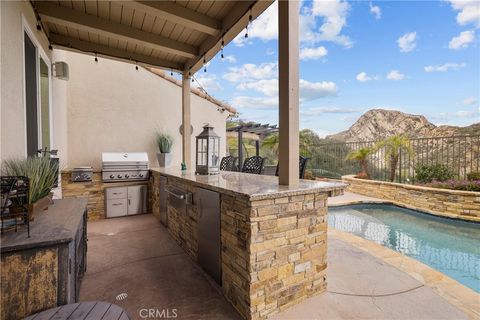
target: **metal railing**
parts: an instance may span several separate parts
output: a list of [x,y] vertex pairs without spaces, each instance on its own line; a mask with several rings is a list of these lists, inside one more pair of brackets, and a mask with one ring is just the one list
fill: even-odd
[[[413,151],[413,155],[401,150],[396,170],[395,181],[403,183],[415,183],[415,169],[422,165],[444,164],[454,173],[456,179],[463,180],[467,178],[468,173],[480,170],[480,135],[464,136],[456,136],[409,139],[409,146]],[[359,173],[360,167],[356,161],[346,160],[347,155],[352,151],[367,147],[373,147],[380,141],[367,141],[365,142],[342,142],[319,144],[311,147],[310,161],[308,167],[316,176],[332,178],[339,178],[343,175]],[[372,179],[381,180],[389,180],[390,166],[384,149],[380,149],[368,156],[368,173]]]

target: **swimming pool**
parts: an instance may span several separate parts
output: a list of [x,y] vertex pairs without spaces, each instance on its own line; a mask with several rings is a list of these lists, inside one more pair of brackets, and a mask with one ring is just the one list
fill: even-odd
[[480,293],[480,224],[461,221],[438,217],[390,205],[363,204],[334,207],[329,207],[328,218],[329,226],[345,231],[375,242],[418,260],[427,265],[447,275],[475,291]]

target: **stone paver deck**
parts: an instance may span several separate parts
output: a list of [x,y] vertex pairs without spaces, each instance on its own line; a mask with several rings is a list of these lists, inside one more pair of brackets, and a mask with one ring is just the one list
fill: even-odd
[[[111,302],[123,307],[133,319],[141,319],[141,309],[152,309],[167,310],[171,316],[174,308],[179,319],[241,319],[237,313],[221,294],[218,288],[182,250],[169,235],[167,230],[161,226],[153,215],[135,216],[103,220],[89,223],[88,269],[81,288],[81,301],[95,300]],[[443,298],[420,280],[352,245],[340,237],[330,232],[328,241],[328,291],[313,297],[276,315],[275,319],[469,319],[466,314]],[[120,293],[127,293],[127,297],[120,300],[115,299]]]
[[344,195],[338,196],[328,198],[328,205],[331,206],[337,206],[350,204],[367,203],[389,203],[389,201],[386,201],[378,198],[370,197],[362,195],[347,191],[344,191]]

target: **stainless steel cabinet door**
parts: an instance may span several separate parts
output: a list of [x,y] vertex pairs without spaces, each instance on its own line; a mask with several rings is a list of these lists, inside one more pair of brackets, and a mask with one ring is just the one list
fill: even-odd
[[198,262],[207,273],[210,274],[217,283],[221,284],[221,262],[220,213],[220,194],[209,190],[198,188],[197,193],[198,239]]
[[132,215],[137,214],[146,213],[147,209],[147,185],[141,185],[137,186],[128,186],[128,215]]
[[126,216],[128,211],[127,203],[127,199],[111,199],[106,201],[106,212],[107,218],[123,216]]

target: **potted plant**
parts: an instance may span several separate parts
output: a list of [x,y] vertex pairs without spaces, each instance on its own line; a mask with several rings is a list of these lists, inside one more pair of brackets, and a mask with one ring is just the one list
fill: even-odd
[[53,194],[51,191],[57,178],[58,170],[58,163],[50,161],[50,159],[46,157],[30,157],[25,159],[5,160],[2,165],[2,175],[15,176],[26,176],[29,180],[28,204],[29,206],[29,217],[32,221],[34,216],[47,208],[52,202]]
[[171,154],[171,150],[173,143],[173,137],[169,134],[165,132],[157,132],[156,137],[156,142],[158,149],[157,157],[158,161],[160,167],[167,167],[171,165],[171,160],[172,156]]

